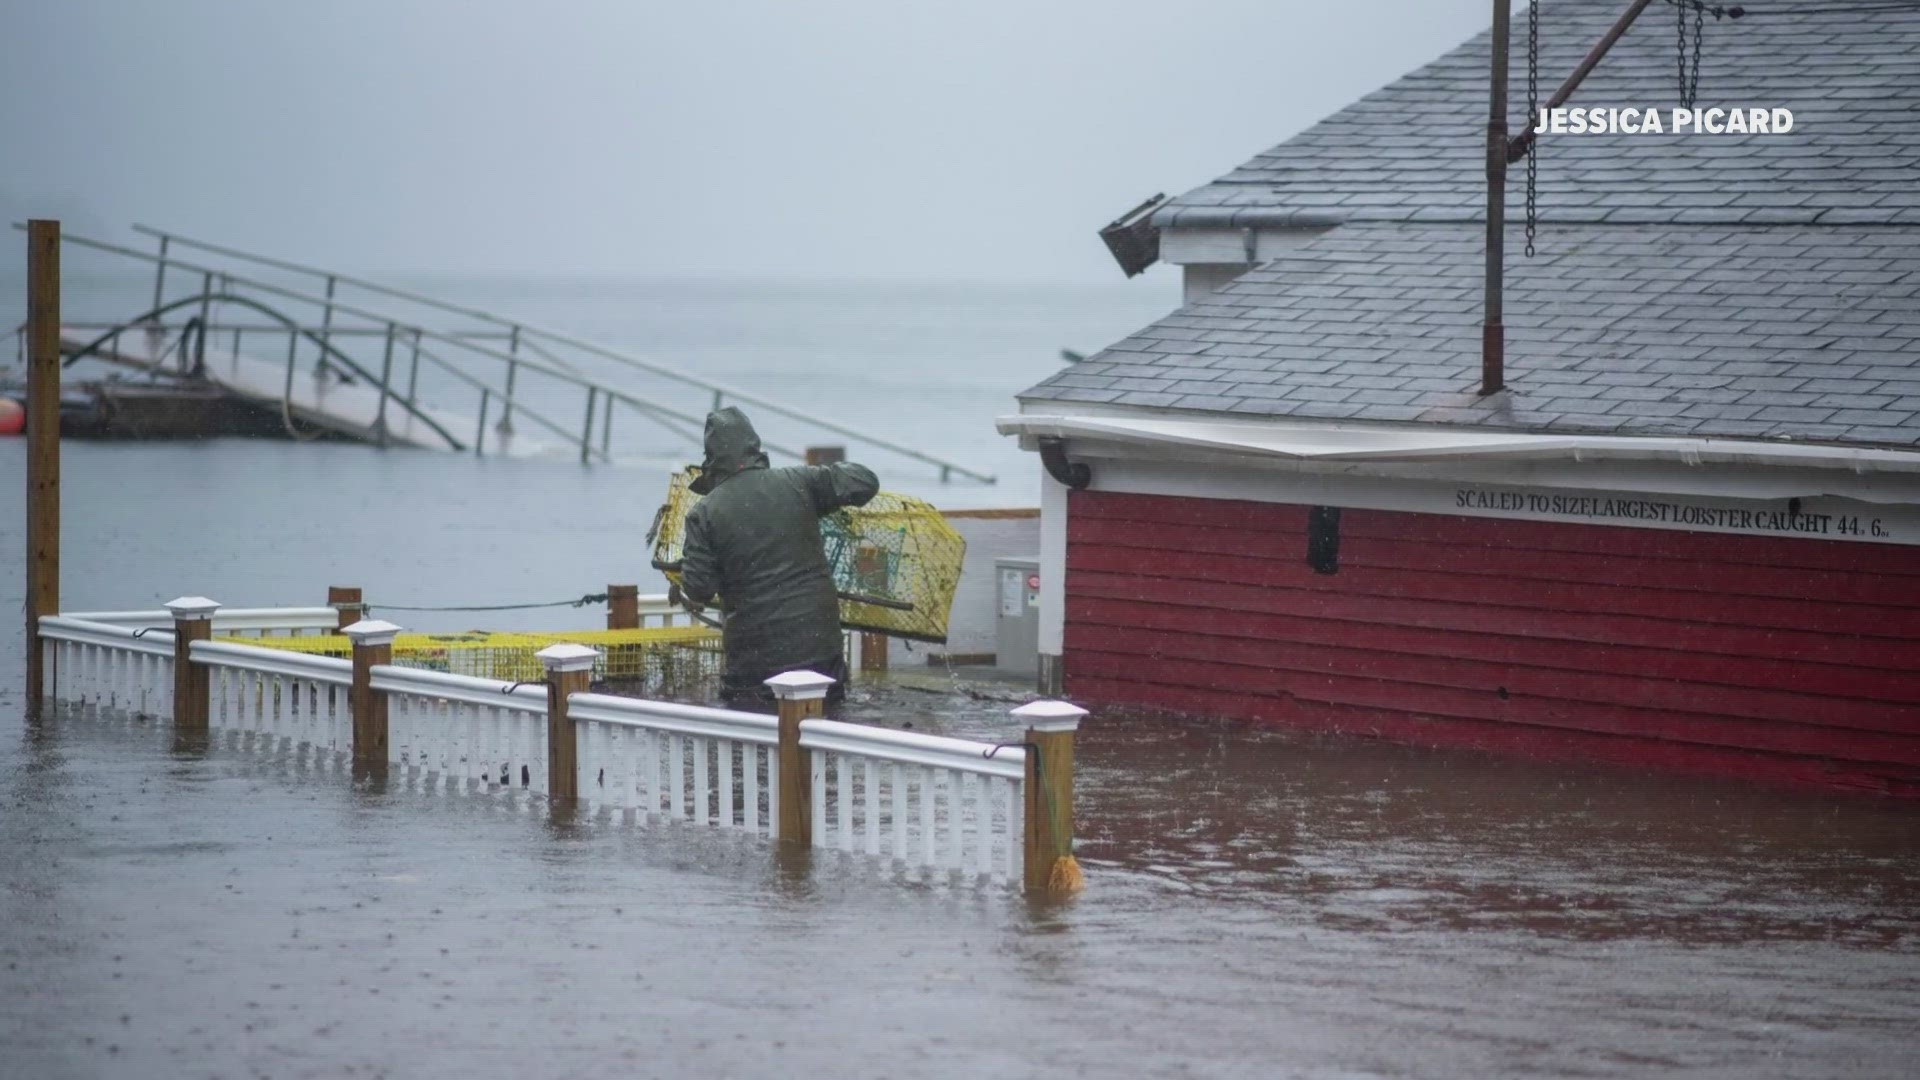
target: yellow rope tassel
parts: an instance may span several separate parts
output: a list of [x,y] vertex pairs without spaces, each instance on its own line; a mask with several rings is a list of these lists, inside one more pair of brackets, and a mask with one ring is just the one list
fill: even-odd
[[1083,890],[1085,886],[1084,875],[1076,859],[1071,854],[1056,859],[1049,873],[1048,892],[1058,894],[1073,893]]

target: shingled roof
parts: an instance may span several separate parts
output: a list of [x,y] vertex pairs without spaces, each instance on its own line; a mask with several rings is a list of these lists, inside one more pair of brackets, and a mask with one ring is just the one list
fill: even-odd
[[[1913,447],[1920,437],[1920,6],[1849,14],[1798,12],[1781,0],[1756,0],[1738,23],[1707,21],[1700,103],[1787,106],[1796,116],[1789,136],[1546,136],[1540,165],[1543,217],[1538,254],[1526,259],[1510,226],[1506,300],[1508,391],[1482,398],[1476,393],[1479,363],[1486,34],[1160,210],[1162,227],[1342,223],[1021,395],[1032,412],[1044,402],[1095,402],[1188,412],[1467,425],[1503,429],[1779,438]],[[1577,95],[1574,104],[1671,107],[1674,102],[1674,14],[1661,2],[1644,15]],[[1620,11],[1612,0],[1567,0],[1543,5],[1543,82],[1558,82]],[[1516,20],[1516,73],[1524,59],[1524,14]]]
[[[1740,20],[1705,20],[1699,92],[1701,106],[1779,106],[1793,110],[1796,128],[1787,136],[1549,135],[1542,138],[1540,205],[1548,220],[1560,222],[1751,224],[1920,224],[1920,5],[1861,13],[1819,13],[1805,0],[1753,0]],[[1483,33],[1420,69],[1361,99],[1209,184],[1177,197],[1154,216],[1160,226],[1260,224],[1300,213],[1348,221],[1484,221],[1484,157],[1490,33]],[[1655,2],[1579,88],[1570,105],[1670,108],[1677,103],[1676,12],[1668,2]],[[1547,0],[1541,7],[1540,97],[1545,100],[1619,15],[1624,0]],[[1512,133],[1526,129],[1524,8],[1513,23],[1510,100]]]

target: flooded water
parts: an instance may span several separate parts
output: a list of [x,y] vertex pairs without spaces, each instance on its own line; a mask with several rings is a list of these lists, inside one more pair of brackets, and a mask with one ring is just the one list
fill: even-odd
[[[759,843],[698,828],[555,822],[494,800],[364,786],[237,750],[175,755],[163,730],[88,716],[20,721],[20,630],[7,624],[0,636],[0,1076],[66,1077],[1151,1075],[1177,1077],[1912,1076],[1920,996],[1920,814],[1878,802],[1095,713],[1081,732],[1079,818],[1087,891],[1067,904],[1034,904],[999,890],[923,885],[838,856],[784,867]],[[235,605],[315,602],[328,584],[363,584],[370,600],[502,602],[574,595],[636,574],[653,497],[613,471],[328,447],[222,443],[193,447],[67,447],[66,607],[135,607],[197,591]],[[855,718],[980,737],[1005,734],[1004,702],[898,688],[855,692]],[[21,551],[18,443],[0,443],[0,546]],[[516,615],[523,626],[592,626],[597,609]],[[19,610],[18,556],[0,578],[0,607]]]

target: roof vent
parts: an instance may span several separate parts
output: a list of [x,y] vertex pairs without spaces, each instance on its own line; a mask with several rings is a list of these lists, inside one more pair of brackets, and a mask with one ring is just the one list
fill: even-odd
[[1156,194],[1100,230],[1101,237],[1128,278],[1135,276],[1154,264],[1159,259],[1159,229],[1151,224],[1151,214],[1167,201],[1165,194]]

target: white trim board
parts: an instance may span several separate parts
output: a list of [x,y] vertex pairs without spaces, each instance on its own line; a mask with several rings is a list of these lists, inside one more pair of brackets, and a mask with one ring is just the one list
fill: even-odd
[[1657,494],[1642,491],[1557,488],[1441,479],[1286,473],[1161,462],[1110,460],[1095,468],[1090,490],[1483,517],[1757,536],[1776,536],[1920,546],[1920,504],[1875,504],[1838,496],[1809,496],[1790,508],[1788,500]]

